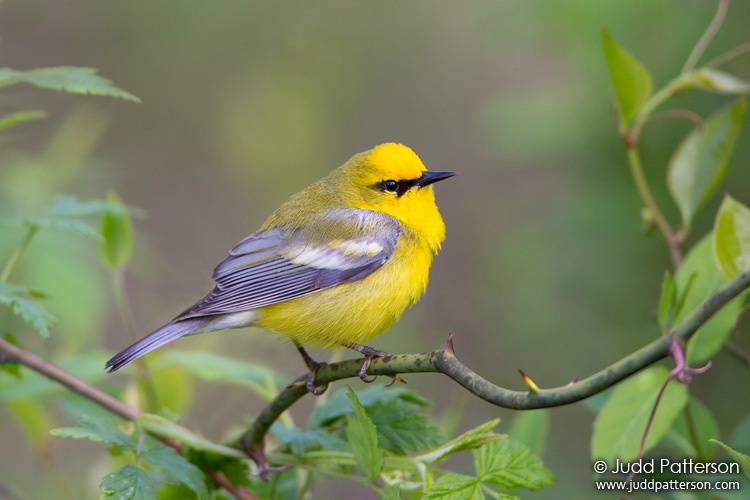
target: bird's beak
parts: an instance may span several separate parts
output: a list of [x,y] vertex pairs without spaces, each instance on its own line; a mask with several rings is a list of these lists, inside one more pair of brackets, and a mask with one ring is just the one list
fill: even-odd
[[457,172],[442,172],[424,171],[421,177],[417,180],[415,184],[419,187],[423,187],[431,184],[448,178],[453,176],[457,174]]

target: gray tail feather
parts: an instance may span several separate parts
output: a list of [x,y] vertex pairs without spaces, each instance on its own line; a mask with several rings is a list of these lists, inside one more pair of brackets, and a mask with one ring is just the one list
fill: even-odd
[[106,363],[105,368],[110,372],[116,371],[125,365],[139,358],[147,353],[172,341],[185,335],[200,332],[200,328],[204,326],[208,320],[207,318],[191,318],[183,320],[178,320],[168,323],[117,354]]

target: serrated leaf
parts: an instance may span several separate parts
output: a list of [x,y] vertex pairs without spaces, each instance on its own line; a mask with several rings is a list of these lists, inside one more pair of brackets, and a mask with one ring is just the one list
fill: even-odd
[[[341,390],[336,392],[323,404],[315,408],[309,420],[311,428],[331,425],[352,411],[352,405],[347,396],[347,391]],[[426,406],[430,402],[408,389],[400,387],[394,387],[388,388],[381,386],[375,386],[362,391],[357,394],[358,399],[363,406],[367,407],[378,402],[387,403],[399,399],[420,406]]]
[[287,428],[276,422],[271,426],[271,432],[278,441],[289,446],[292,453],[301,457],[308,451],[324,449],[328,451],[337,450],[347,450],[347,444],[337,435],[326,429],[320,428],[309,430],[305,430],[297,428]]
[[[683,304],[674,322],[676,324],[688,315],[714,292],[725,283],[725,279],[717,268],[713,255],[711,235],[700,240],[690,251],[675,275],[675,283],[678,290],[688,290],[686,295],[683,299]],[[742,305],[743,297],[738,297],[727,304],[703,325],[698,330],[692,337],[687,345],[687,360],[689,365],[696,365],[709,359],[720,350],[731,332],[731,327],[735,317]]]
[[[661,367],[654,367],[645,370],[624,381],[615,388],[594,422],[594,432],[592,438],[592,458],[614,463],[616,458],[624,462],[631,462],[637,457],[639,445],[655,402],[657,395],[668,376],[668,369]],[[668,431],[679,414],[687,403],[687,386],[672,381],[666,388],[660,402],[645,443],[644,451],[647,451],[657,444]]]
[[[702,403],[694,397],[690,397],[687,407],[676,419],[673,427],[665,437],[665,443],[670,444],[677,448],[680,453],[687,457],[691,457],[704,462],[709,461],[713,455],[716,446],[710,442],[711,438],[719,435],[718,425],[710,410]],[[686,415],[686,411],[690,414],[690,422]]]
[[378,444],[377,429],[368,415],[352,389],[348,387],[348,397],[353,407],[353,412],[346,415],[345,434],[360,469],[371,478],[377,477],[382,470],[384,461],[383,453]]
[[26,286],[4,283],[0,283],[0,303],[11,308],[14,314],[18,316],[25,322],[31,325],[45,338],[49,336],[49,329],[56,323],[56,318],[45,309],[36,299],[39,295],[33,290]]
[[405,455],[409,453],[424,451],[441,445],[447,441],[438,427],[431,424],[428,416],[419,412],[419,406],[400,399],[394,399],[390,402],[378,401],[366,407],[367,414],[375,425],[378,432],[378,441],[383,449],[398,455]]
[[195,492],[199,499],[203,499],[208,498],[208,491],[205,482],[206,478],[203,472],[184,457],[179,454],[172,448],[161,443],[157,442],[148,446],[144,451],[139,454],[139,458],[147,461],[153,465],[162,468],[169,478],[177,482],[185,485],[190,489]]
[[746,270],[750,269],[750,209],[727,195],[722,202],[717,215],[713,235],[713,251],[718,267],[727,279],[731,279]]
[[750,93],[750,82],[725,72],[711,68],[702,68],[691,73],[689,83],[692,87],[703,90],[714,92],[729,94],[745,94]]
[[747,477],[750,478],[750,458],[749,456],[737,451],[720,441],[711,438],[711,441],[721,446],[731,457],[740,467]]
[[28,70],[16,70],[9,68],[0,68],[0,87],[21,83],[27,83],[42,88],[78,94],[89,94],[113,97],[139,103],[139,98],[115,86],[113,82],[98,75],[97,70],[93,68],[65,66],[49,67]]
[[24,110],[5,115],[0,118],[0,132],[6,130],[23,123],[34,120],[43,119],[47,117],[47,114],[41,110]]
[[423,500],[485,500],[485,495],[477,478],[454,473],[446,473],[439,478],[435,483],[424,491]]
[[691,131],[677,148],[669,162],[667,179],[669,190],[679,209],[685,227],[689,227],[698,210],[707,202],[723,178],[735,149],[736,140],[742,125],[746,107],[744,99],[741,99],[719,111],[706,120],[702,128]]
[[110,192],[107,197],[107,201],[110,209],[103,213],[100,230],[102,238],[101,251],[103,259],[107,265],[114,269],[123,269],[128,263],[132,255],[132,228],[130,218],[127,210],[125,206],[114,192]]
[[625,123],[629,121],[643,105],[652,93],[652,80],[648,71],[642,63],[635,58],[632,54],[622,47],[611,37],[606,28],[602,27],[601,32],[604,51],[607,65],[619,105],[621,122]]
[[92,441],[101,442],[114,445],[123,450],[128,450],[132,451],[136,450],[136,444],[131,437],[122,432],[114,426],[111,422],[84,416],[78,422],[76,427],[72,427],[58,428],[50,430],[50,434],[59,437],[67,437],[77,439],[88,439]]
[[543,455],[546,445],[550,427],[550,413],[545,410],[519,411],[514,418],[508,434],[511,439],[527,446],[535,455],[539,456]]
[[425,463],[432,463],[443,459],[451,454],[466,450],[478,448],[488,443],[507,438],[506,435],[492,433],[491,430],[499,424],[500,419],[494,419],[466,432],[443,445],[435,449],[412,457],[416,460]]
[[511,439],[506,439],[487,444],[473,451],[478,480],[484,483],[496,484],[510,489],[523,488],[533,491],[551,485],[554,481],[554,477],[550,471],[545,468],[541,460],[531,452],[529,448],[522,444]]
[[102,498],[117,500],[147,500],[156,499],[156,495],[153,484],[151,479],[145,471],[132,464],[126,464],[113,472],[105,475],[99,487],[103,490]]
[[400,486],[397,482],[393,484],[387,485],[382,489],[377,491],[378,500],[401,500]]

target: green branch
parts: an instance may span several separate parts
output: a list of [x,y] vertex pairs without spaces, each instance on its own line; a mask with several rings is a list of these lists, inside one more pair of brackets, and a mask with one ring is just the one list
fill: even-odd
[[[485,379],[458,360],[454,352],[451,334],[442,350],[419,354],[397,355],[374,359],[368,371],[372,375],[394,376],[398,374],[434,372],[447,375],[475,395],[494,405],[512,409],[525,410],[555,407],[572,403],[585,399],[601,392],[650,365],[668,356],[669,339],[673,336],[678,340],[686,341],[714,314],[730,301],[750,287],[750,271],[745,271],[727,283],[708,298],[670,332],[599,372],[573,384],[550,389],[541,389],[535,392],[510,390],[496,385]],[[262,469],[265,464],[263,460],[263,440],[273,422],[293,404],[308,392],[305,385],[308,375],[304,375],[283,391],[263,409],[250,427],[233,446],[244,448]],[[362,362],[360,358],[327,365],[316,373],[315,385],[321,385],[348,378],[357,377]]]

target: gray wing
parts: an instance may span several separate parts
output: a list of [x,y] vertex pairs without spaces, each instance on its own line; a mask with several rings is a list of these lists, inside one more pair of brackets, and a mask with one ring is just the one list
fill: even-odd
[[[344,283],[360,280],[380,268],[391,257],[399,236],[400,226],[391,216],[377,212],[351,209],[330,211],[301,228],[290,232],[278,228],[255,232],[241,241],[230,251],[230,255],[216,267],[213,276],[216,285],[209,295],[189,308],[175,319],[184,319],[201,316],[239,312],[285,301]],[[346,235],[342,238],[320,240],[320,236],[329,234]]]

